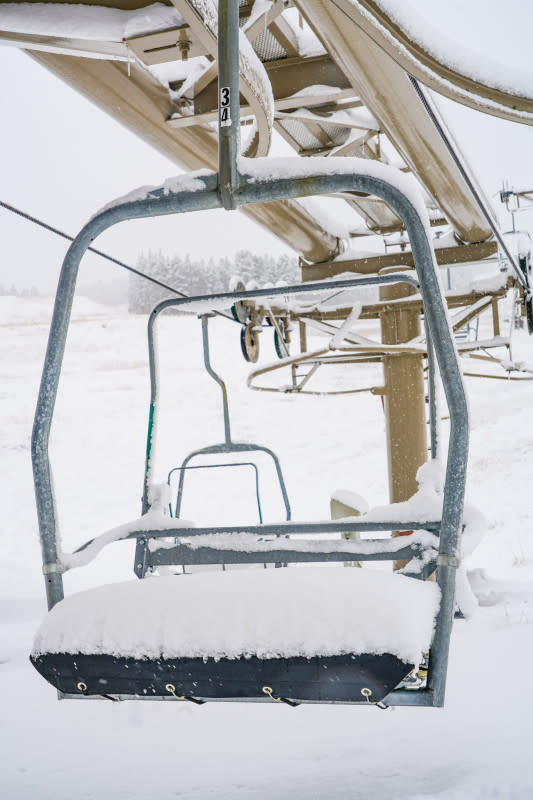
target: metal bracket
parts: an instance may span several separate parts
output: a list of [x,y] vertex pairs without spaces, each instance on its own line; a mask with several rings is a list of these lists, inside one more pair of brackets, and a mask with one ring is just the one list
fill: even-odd
[[460,565],[461,561],[458,557],[454,555],[440,553],[437,558],[437,567],[444,566],[451,567],[457,569]]
[[42,571],[44,575],[55,574],[62,574],[65,572],[65,568],[60,562],[56,561],[56,562],[43,563]]

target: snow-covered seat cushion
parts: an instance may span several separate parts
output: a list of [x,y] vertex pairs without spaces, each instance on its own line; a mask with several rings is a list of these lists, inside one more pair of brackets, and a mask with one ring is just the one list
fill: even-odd
[[429,648],[439,601],[439,590],[435,582],[425,582],[379,570],[318,567],[292,567],[285,569],[252,569],[162,577],[103,586],[67,597],[50,611],[36,635],[33,654],[57,653],[104,654],[142,659],[195,657],[232,658],[255,656],[263,659],[322,656],[351,653],[391,654],[408,663],[418,663],[421,654]]

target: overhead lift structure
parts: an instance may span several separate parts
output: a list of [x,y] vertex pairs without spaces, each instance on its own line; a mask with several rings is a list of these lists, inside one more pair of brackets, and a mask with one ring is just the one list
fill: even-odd
[[[477,76],[475,80],[457,66],[450,67],[431,54],[431,42],[420,43],[375,0],[277,0],[257,8],[251,0],[239,0],[241,125],[247,156],[264,156],[268,151],[272,127],[302,158],[355,156],[395,166],[416,176],[424,191],[430,222],[437,235],[447,225],[453,233],[435,250],[439,266],[472,265],[481,269],[492,262],[498,270],[498,243],[492,208],[428,98],[423,85],[475,109],[524,124],[533,124],[533,96],[504,90]],[[19,47],[176,163],[188,169],[217,169],[217,58],[216,3],[211,0],[171,0],[152,8],[148,0],[86,0],[80,3],[49,3],[50,15],[31,15],[31,4],[0,2],[0,43]],[[343,238],[320,207],[292,197],[242,206],[243,212],[275,234],[299,254],[303,281],[323,279],[348,272],[373,275],[388,267],[414,268],[413,254],[405,239],[403,222],[382,199],[368,193],[349,191],[335,194],[354,215],[348,238]],[[385,386],[385,411],[393,438],[398,410],[413,439],[421,443],[411,457],[404,447],[399,472],[408,479],[393,500],[405,500],[412,493],[425,439],[420,361],[396,355],[388,372],[399,407],[395,409],[387,399],[393,396]],[[458,322],[471,320],[487,306],[480,301],[490,298],[495,321],[491,343],[506,347],[497,312],[499,297],[505,294],[505,281],[496,294],[471,292],[451,299]],[[514,369],[512,357],[487,343],[470,354],[471,364],[499,360]],[[386,344],[407,344],[396,334],[390,339],[395,320],[382,305],[369,312],[381,316]],[[125,22],[121,33],[116,25],[105,38],[105,12],[119,8]],[[369,234],[383,236],[387,252],[368,256],[365,243]],[[519,308],[525,309],[528,278],[509,272],[520,293]],[[87,38],[84,31],[88,13],[99,23],[102,39]],[[407,299],[413,323],[421,305]],[[518,369],[500,375],[522,378]],[[396,390],[398,380],[410,390]],[[172,68],[168,79],[160,70]]]

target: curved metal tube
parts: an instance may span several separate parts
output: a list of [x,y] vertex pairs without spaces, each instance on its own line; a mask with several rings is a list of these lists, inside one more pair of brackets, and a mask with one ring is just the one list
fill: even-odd
[[[350,25],[361,29],[404,70],[432,89],[454,101],[478,110],[501,118],[533,125],[533,91],[527,96],[502,89],[466,75],[457,68],[442,63],[431,52],[431,42],[418,43],[402,25],[395,22],[376,0],[330,0],[331,4],[341,12],[345,21],[348,37]],[[296,4],[305,16],[313,17],[313,9],[318,0],[296,0]]]
[[146,199],[118,204],[99,213],[88,222],[71,244],[65,256],[60,274],[33,427],[31,449],[35,491],[48,603],[49,609],[63,598],[63,589],[56,537],[56,513],[48,450],[50,432],[78,272],[81,260],[87,249],[97,236],[116,223],[132,219],[204,209],[218,208],[221,204],[217,191],[217,173],[195,175],[197,190],[190,191],[190,177],[186,175],[183,181],[183,192],[171,193],[164,189],[155,190],[149,193]]
[[[184,460],[179,468],[181,470],[178,491],[176,506],[176,517],[180,515],[183,491],[184,477],[184,470],[188,468],[189,462],[194,458],[200,455],[207,455],[236,452],[264,452],[272,458],[276,471],[285,508],[287,522],[291,519],[291,509],[287,491],[279,461],[275,453],[267,447],[248,443],[237,443],[231,442],[228,444],[223,444],[204,447],[190,453]],[[225,466],[236,466],[233,464],[228,464]]]
[[225,441],[226,445],[231,444],[231,432],[227,391],[225,383],[219,375],[214,370],[211,365],[210,356],[208,332],[208,315],[202,315],[202,336],[204,359],[204,364],[207,372],[215,381],[220,386],[222,395]]

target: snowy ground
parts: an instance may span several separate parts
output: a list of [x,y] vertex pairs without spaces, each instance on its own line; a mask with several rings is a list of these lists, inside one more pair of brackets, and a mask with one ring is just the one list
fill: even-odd
[[[316,798],[480,800],[522,800],[533,796],[532,732],[533,704],[527,683],[533,651],[533,468],[533,434],[529,419],[533,398],[533,384],[468,379],[472,424],[468,497],[488,518],[487,536],[470,560],[470,569],[485,569],[491,580],[493,605],[481,607],[472,621],[455,623],[445,710],[405,709],[383,712],[374,708],[221,704],[57,702],[54,691],[35,673],[28,660],[33,634],[45,611],[29,452],[31,427],[50,314],[50,300],[0,298],[2,427],[0,431],[3,575],[0,587],[0,782],[2,799],[77,800],[97,798]],[[77,304],[69,340],[51,448],[62,535],[66,550],[139,514],[148,392],[145,319],[103,309],[81,298]],[[360,493],[373,505],[387,501],[384,425],[380,399],[369,394],[332,398],[262,394],[245,389],[246,366],[240,357],[237,325],[213,319],[212,362],[228,380],[234,437],[271,446],[281,457],[296,519],[326,519],[331,491],[342,488]],[[160,341],[164,371],[162,426],[165,433],[158,450],[161,478],[192,449],[223,439],[219,390],[202,372],[199,322],[188,317],[162,319]],[[243,472],[239,479],[197,475],[189,481],[182,515],[200,522],[254,521],[253,480]],[[131,577],[133,553],[129,542],[111,546],[89,567],[66,575],[66,592]],[[268,473],[262,485],[266,521],[281,517],[281,499]],[[514,358],[533,361],[533,341],[521,332],[516,338]],[[352,386],[378,383],[379,374],[355,372]],[[274,354],[266,331],[262,348],[269,360]],[[340,376],[331,372],[330,385],[340,386]]]

